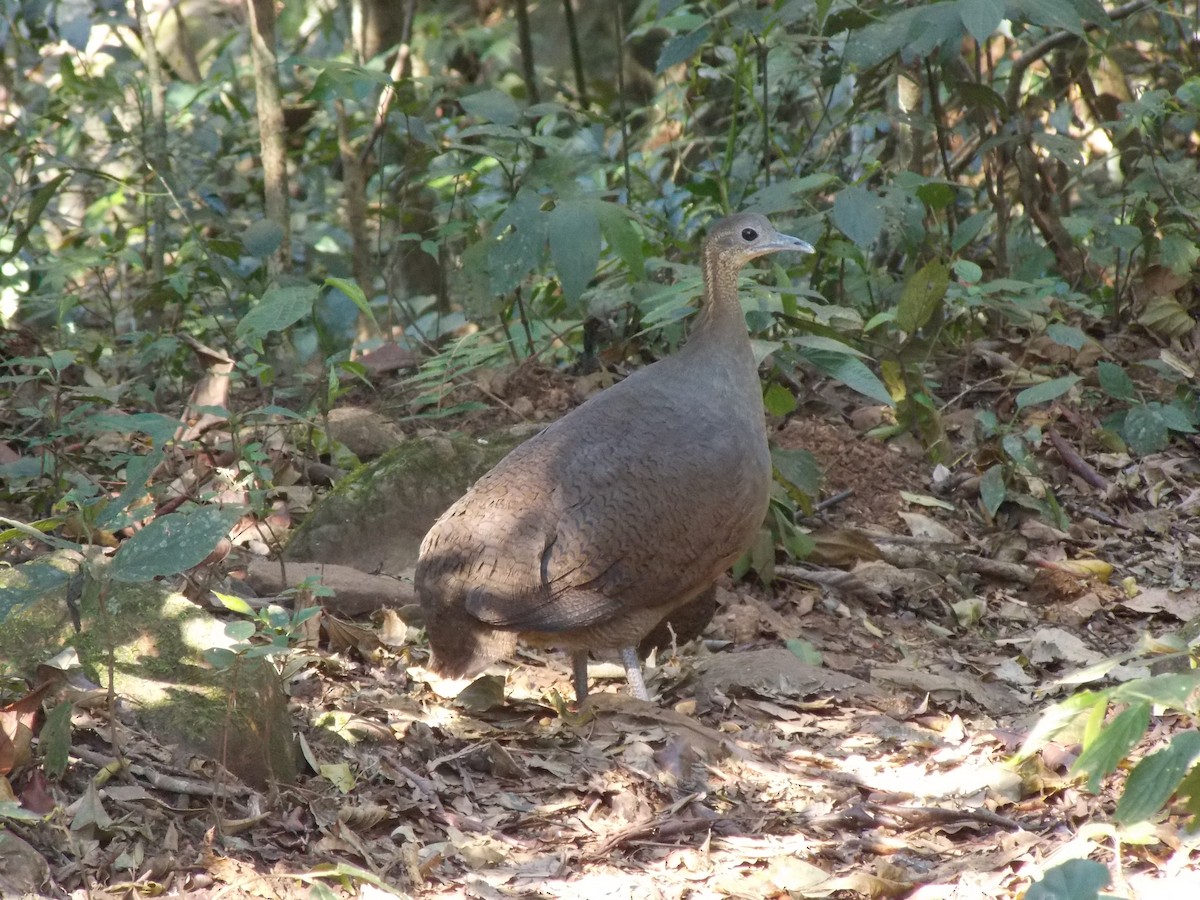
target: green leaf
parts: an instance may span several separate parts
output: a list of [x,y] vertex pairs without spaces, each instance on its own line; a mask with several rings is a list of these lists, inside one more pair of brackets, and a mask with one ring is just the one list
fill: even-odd
[[504,295],[513,291],[530,272],[542,262],[546,246],[548,217],[540,211],[541,200],[532,190],[522,189],[508,205],[496,223],[494,232],[499,238],[489,246],[487,260],[491,292],[496,295]]
[[71,177],[72,171],[61,172],[49,181],[39,187],[34,193],[25,220],[13,242],[11,249],[1,259],[5,261],[16,257],[24,248],[32,231],[37,224],[45,208],[64,181]]
[[953,265],[953,270],[956,277],[962,282],[969,285],[974,285],[981,281],[983,273],[981,267],[976,263],[972,261],[964,259],[957,259]]
[[1200,732],[1189,731],[1175,734],[1168,747],[1144,757],[1128,776],[1123,793],[1114,812],[1114,820],[1121,825],[1129,825],[1147,820],[1161,809],[1176,791],[1191,765],[1200,754]]
[[763,402],[766,411],[774,416],[786,416],[795,410],[797,406],[797,400],[792,392],[778,383],[771,383],[764,393]]
[[601,233],[600,224],[592,204],[585,201],[560,201],[548,215],[549,244],[552,258],[557,269],[565,298],[572,305],[576,305],[595,273],[601,253]]
[[1133,401],[1136,397],[1136,389],[1131,379],[1121,366],[1107,361],[1100,361],[1097,365],[1098,380],[1101,388],[1106,394],[1115,399],[1127,401]]
[[900,329],[911,334],[921,329],[935,313],[945,297],[949,282],[949,272],[943,263],[935,260],[917,271],[906,284],[897,309],[896,323]]
[[1157,409],[1147,404],[1134,406],[1129,409],[1126,415],[1122,429],[1122,435],[1132,451],[1138,455],[1143,456],[1164,450],[1170,441],[1169,430],[1165,421]]
[[332,276],[325,279],[325,286],[329,287],[340,292],[350,300],[370,322],[378,328],[378,324],[370,305],[361,287],[354,280]]
[[1086,746],[1071,768],[1071,774],[1087,774],[1089,791],[1096,793],[1102,779],[1116,769],[1143,737],[1149,725],[1151,707],[1149,703],[1142,702],[1131,705],[1103,726],[1098,737]]
[[0,588],[0,623],[3,623],[9,614],[59,589],[70,580],[72,574],[47,563],[32,562],[17,566],[6,573],[4,586]]
[[1076,350],[1081,349],[1088,340],[1088,336],[1080,328],[1059,323],[1048,325],[1046,331],[1048,337],[1057,344]]
[[993,213],[988,210],[976,213],[963,221],[954,232],[951,242],[951,251],[957,253],[976,238]]
[[779,448],[771,447],[771,457],[774,469],[783,480],[807,496],[815,498],[819,495],[823,474],[813,454],[808,450]]
[[999,0],[959,0],[959,15],[966,29],[976,41],[982,43],[998,29],[1005,14],[1004,4]]
[[980,497],[989,516],[994,518],[1001,505],[1006,497],[1006,487],[1004,479],[1003,466],[996,463],[985,472],[980,481]]
[[853,390],[890,407],[895,405],[883,382],[859,359],[845,354],[813,349],[806,349],[800,353],[820,370],[840,381]]
[[822,663],[822,655],[810,642],[800,639],[790,639],[785,641],[785,645],[789,651],[804,663],[815,666],[820,666]]
[[835,338],[820,334],[802,334],[786,337],[786,342],[795,346],[818,350],[823,350],[837,354],[855,356],[862,358],[867,358],[866,354]]
[[1111,690],[1109,695],[1113,702],[1144,702],[1179,711],[1191,711],[1188,702],[1200,686],[1200,670],[1190,670],[1185,673],[1172,673],[1137,679],[1123,684]]
[[503,126],[516,126],[522,117],[520,108],[510,95],[498,90],[491,89],[458,98],[459,103],[468,115]]
[[1167,405],[1156,403],[1147,404],[1152,407],[1160,416],[1168,429],[1181,433],[1190,434],[1196,432],[1196,421],[1192,412],[1175,404]]
[[[126,463],[125,480],[125,487],[117,498],[108,502],[95,521],[98,528],[106,528],[117,521],[118,517],[135,501],[146,495],[148,491],[147,483],[152,472],[164,458],[163,449],[157,449],[148,454],[130,457]],[[176,428],[180,424],[175,422]]]
[[955,201],[956,193],[954,187],[944,182],[936,181],[931,181],[919,186],[915,192],[918,198],[932,210],[938,210],[943,209]]
[[1017,21],[1025,20],[1033,24],[1058,29],[1063,29],[1079,35],[1083,35],[1083,24],[1081,16],[1070,0],[1009,0],[1009,17]]
[[235,641],[247,641],[255,635],[257,628],[257,624],[253,621],[243,619],[230,622],[225,626],[224,631],[226,636]]
[[57,778],[65,772],[68,762],[71,743],[71,721],[73,704],[69,701],[63,701],[55,706],[47,716],[39,736],[39,744],[45,756],[45,769],[52,777]]
[[142,433],[149,437],[154,446],[161,447],[172,440],[181,425],[180,420],[157,413],[136,413],[132,414],[112,413],[105,413],[89,417],[85,424],[86,430],[90,433],[115,432],[123,434]]
[[284,233],[283,228],[273,220],[263,218],[252,223],[243,230],[241,237],[242,244],[251,255],[261,258],[268,257],[277,250],[283,241]]
[[1018,409],[1022,409],[1051,401],[1067,393],[1081,378],[1076,375],[1062,377],[1045,382],[1026,389],[1017,394],[1016,401]]
[[269,289],[237,325],[236,334],[242,340],[253,344],[271,332],[284,330],[311,313],[319,291],[317,285],[297,285],[293,286]]
[[1164,235],[1159,247],[1159,260],[1177,275],[1188,276],[1196,262],[1200,257],[1200,250],[1194,241],[1182,235],[1174,233],[1169,233]]
[[1087,859],[1072,859],[1048,870],[1042,880],[1031,885],[1024,896],[1025,900],[1098,900],[1100,889],[1110,884],[1111,878],[1107,869],[1103,864]]
[[851,186],[838,193],[831,212],[832,223],[837,227],[860,248],[867,249],[876,240],[886,222],[880,198],[861,186]]
[[114,557],[109,571],[113,580],[125,582],[149,581],[156,577],[178,574],[198,564],[215,549],[242,513],[240,506],[224,509],[214,506],[206,506],[190,511],[175,512],[158,518],[124,542]]
[[712,33],[712,27],[706,24],[687,34],[677,35],[666,42],[663,46],[656,64],[655,74],[660,75],[670,68],[688,59],[699,50]]
[[595,204],[596,212],[604,238],[628,268],[634,279],[642,281],[645,277],[645,261],[641,234],[625,208],[616,204],[605,201]]

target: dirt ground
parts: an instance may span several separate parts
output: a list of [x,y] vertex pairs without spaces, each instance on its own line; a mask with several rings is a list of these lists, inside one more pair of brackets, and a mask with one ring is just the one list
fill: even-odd
[[[1124,779],[1119,772],[1091,790],[1069,771],[1080,750],[1075,736],[1063,735],[1014,760],[1042,713],[1075,690],[1063,677],[1134,648],[1143,634],[1170,634],[1200,611],[1189,577],[1187,500],[1200,483],[1195,456],[1187,445],[1139,462],[1086,446],[1086,428],[1060,429],[1111,485],[1102,492],[1078,476],[1050,446],[1043,447],[1041,477],[1055,484],[1072,522],[1061,531],[1018,502],[990,520],[979,503],[979,466],[933,467],[910,441],[878,442],[829,406],[774,423],[776,446],[811,451],[823,473],[822,507],[799,521],[818,549],[801,564],[778,564],[773,582],[724,580],[705,639],[660,655],[646,668],[653,704],[626,697],[619,665],[593,664],[594,695],[582,709],[572,708],[567,658],[529,648],[454,699],[422,668],[428,653],[423,633],[390,613],[353,626],[326,619],[317,645],[304,649],[288,683],[305,770],[295,785],[252,790],[199,758],[186,758],[98,706],[76,705],[67,775],[51,784],[35,765],[14,782],[20,799],[42,791],[58,805],[48,820],[6,822],[31,852],[4,856],[46,866],[45,896],[99,899],[165,895],[194,898],[381,896],[512,898],[1015,898],[1058,861],[1088,856],[1110,865],[1120,897],[1200,897],[1200,874],[1186,811],[1176,806],[1121,842],[1110,822]],[[500,403],[467,424],[552,418],[603,384],[535,370],[481,388]],[[1163,714],[1133,753],[1138,759],[1193,723]],[[1135,659],[1121,678],[1149,670]],[[129,765],[109,769],[118,749]]]

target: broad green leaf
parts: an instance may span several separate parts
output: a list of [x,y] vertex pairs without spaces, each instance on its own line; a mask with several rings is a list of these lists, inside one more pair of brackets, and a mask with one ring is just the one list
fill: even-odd
[[1066,30],[1079,35],[1083,35],[1083,24],[1080,14],[1070,0],[1009,0],[1009,18],[1016,20],[1025,20],[1035,25]]
[[1076,350],[1080,350],[1089,339],[1085,332],[1076,326],[1072,326],[1059,323],[1054,323],[1047,326],[1046,333],[1055,343]]
[[236,334],[242,340],[253,343],[272,332],[284,330],[310,314],[319,292],[317,285],[305,285],[272,288],[265,292],[252,309],[238,323]]
[[540,210],[541,201],[533,191],[522,189],[497,220],[494,233],[499,237],[489,245],[487,260],[491,292],[495,295],[504,295],[513,291],[530,272],[543,261],[546,246],[548,217]]
[[845,354],[815,349],[805,349],[800,353],[820,370],[837,379],[850,388],[880,403],[890,406],[896,405],[882,381],[859,359]]
[[960,18],[967,30],[976,41],[982,43],[998,29],[1004,17],[1005,10],[1003,0],[960,0],[958,5]]
[[63,701],[56,705],[49,713],[39,733],[39,746],[45,757],[45,769],[53,778],[58,778],[65,772],[69,759],[69,753],[71,746],[71,723],[73,704],[69,701]]
[[467,114],[501,126],[516,126],[522,117],[520,108],[510,95],[498,90],[490,89],[458,98],[459,103]]
[[940,210],[945,208],[955,201],[956,193],[954,187],[943,182],[932,181],[919,186],[916,190],[916,196],[932,210]]
[[156,577],[179,574],[198,564],[217,547],[243,511],[239,506],[225,509],[214,506],[206,506],[190,511],[173,512],[156,519],[124,543],[115,555],[109,571],[113,580],[125,582],[149,581]]
[[257,626],[255,622],[243,619],[228,622],[224,629],[224,634],[231,639],[235,641],[246,641],[253,637],[257,630]]
[[1042,880],[1031,885],[1024,895],[1024,900],[1097,900],[1100,896],[1099,891],[1111,883],[1111,877],[1107,868],[1103,864],[1087,859],[1072,859],[1048,870]]
[[771,459],[776,472],[789,484],[808,496],[816,498],[819,494],[823,474],[811,451],[795,449],[771,448]]
[[1160,416],[1165,424],[1170,430],[1187,434],[1195,433],[1197,424],[1193,413],[1189,410],[1175,404],[1167,405],[1156,403],[1149,404]]
[[851,186],[838,193],[831,212],[831,220],[856,245],[864,249],[869,248],[879,235],[885,223],[883,208],[879,198],[868,190],[859,186]]
[[827,351],[833,353],[856,356],[862,358],[867,358],[867,355],[845,343],[829,336],[818,334],[802,334],[786,337],[786,342],[794,346]]
[[781,417],[789,414],[797,408],[797,400],[793,393],[778,383],[771,383],[764,393],[763,402],[766,411],[772,415]]
[[976,263],[970,260],[962,259],[957,259],[953,265],[953,270],[956,277],[962,282],[969,285],[974,285],[981,281],[983,273],[981,267]]
[[1171,673],[1133,680],[1113,688],[1109,695],[1113,701],[1130,703],[1141,701],[1175,710],[1191,710],[1190,699],[1200,688],[1200,670],[1190,670],[1186,673]]
[[645,277],[645,260],[641,233],[627,212],[625,208],[609,202],[599,202],[594,205],[603,235],[608,244],[624,262],[634,279],[642,281]]
[[1021,391],[1016,398],[1017,409],[1022,409],[1051,401],[1065,394],[1080,380],[1080,376],[1072,375],[1058,378],[1039,384]]
[[57,590],[70,580],[72,574],[47,563],[32,562],[20,565],[6,573],[5,584],[0,590],[0,624],[14,611]]
[[989,516],[994,518],[996,514],[1006,497],[1006,487],[1004,479],[1003,466],[996,463],[985,472],[980,481],[980,497]]
[[279,224],[272,220],[263,218],[252,223],[243,230],[241,237],[242,244],[251,255],[261,258],[268,257],[278,249],[282,242],[284,235],[284,230]]
[[378,327],[378,323],[367,299],[361,287],[354,280],[332,276],[325,279],[325,285],[342,293],[356,306],[365,317]]
[[41,186],[35,191],[24,221],[9,251],[2,259],[6,260],[16,257],[25,246],[47,205],[64,181],[71,177],[73,172],[61,172]]
[[785,645],[789,651],[803,662],[815,666],[820,666],[822,663],[822,654],[808,641],[800,639],[790,639],[785,641]]
[[548,215],[549,244],[552,258],[557,269],[565,298],[572,305],[576,305],[595,273],[601,253],[601,230],[594,207],[589,201],[559,201]]
[[1200,257],[1200,250],[1194,241],[1182,235],[1174,233],[1169,233],[1164,235],[1159,247],[1159,260],[1177,275],[1188,276],[1196,262]]
[[954,232],[951,242],[951,251],[957,253],[974,240],[992,215],[991,210],[977,212],[963,221]]
[[1200,732],[1189,731],[1176,734],[1167,747],[1143,758],[1129,775],[1114,814],[1117,823],[1125,826],[1147,820],[1161,809],[1175,792],[1200,752]]
[[1120,400],[1131,401],[1136,398],[1136,389],[1131,379],[1121,366],[1107,361],[1100,361],[1097,365],[1097,371],[1098,379],[1101,389],[1112,398]]
[[660,75],[668,69],[691,58],[708,39],[712,32],[712,27],[706,24],[687,34],[678,34],[664,43],[656,65],[655,74]]
[[118,520],[134,501],[142,498],[148,491],[147,483],[152,472],[164,458],[164,451],[160,448],[147,454],[129,457],[125,467],[125,487],[117,498],[108,502],[95,521],[98,528],[107,528]]
[[947,292],[949,281],[949,272],[943,263],[935,260],[929,263],[913,274],[906,284],[897,309],[896,323],[899,328],[911,334],[918,331],[927,324],[942,302]]
[[1072,774],[1088,774],[1088,790],[1094,793],[1099,787],[1101,780],[1116,769],[1143,737],[1149,725],[1151,705],[1145,702],[1132,705],[1120,713],[1102,728],[1098,737],[1086,746],[1071,768]]
[[1165,421],[1159,411],[1149,404],[1132,406],[1126,414],[1122,431],[1122,435],[1133,452],[1141,457],[1165,449],[1169,442],[1169,430]]

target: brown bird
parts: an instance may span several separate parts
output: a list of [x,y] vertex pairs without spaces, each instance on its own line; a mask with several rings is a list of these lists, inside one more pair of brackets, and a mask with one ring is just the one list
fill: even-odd
[[738,214],[715,223],[702,246],[704,293],[701,310],[685,346],[677,353],[636,372],[592,398],[509,453],[439,518],[423,540],[415,576],[433,654],[430,669],[447,677],[471,677],[514,651],[518,640],[573,651],[576,700],[587,697],[587,650],[620,650],[632,695],[648,700],[635,647],[662,622],[691,602],[703,603],[713,581],[747,549],[762,524],[767,510],[771,471],[757,369],[737,291],[738,271],[753,258],[779,251],[814,252],[807,242],[777,232],[761,214]]

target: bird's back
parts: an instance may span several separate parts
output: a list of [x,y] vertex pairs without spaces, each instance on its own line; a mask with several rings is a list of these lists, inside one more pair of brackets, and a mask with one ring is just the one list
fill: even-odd
[[[611,648],[639,642],[668,612],[703,591],[750,543],[765,514],[770,465],[752,360],[715,357],[689,365],[689,354],[681,353],[639,371],[595,397],[514,450],[443,515],[423,541],[416,584],[427,613],[438,668],[448,674],[471,674],[511,651],[517,635],[565,648]],[[746,375],[735,368],[748,369],[755,388],[750,399],[734,397]]]

